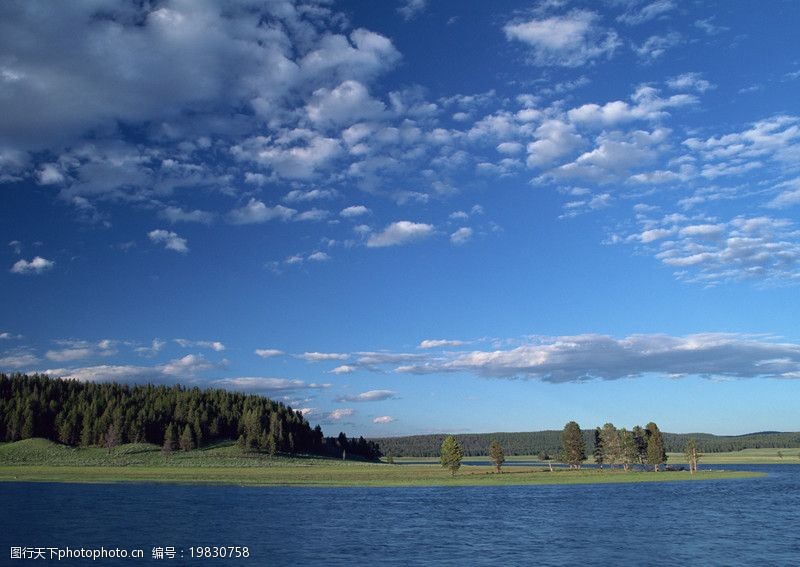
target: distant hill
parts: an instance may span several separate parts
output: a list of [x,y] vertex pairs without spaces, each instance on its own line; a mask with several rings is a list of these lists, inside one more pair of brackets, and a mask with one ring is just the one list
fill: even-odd
[[[735,451],[745,449],[772,448],[789,448],[800,447],[800,432],[762,432],[731,436],[724,436],[705,433],[695,433],[679,434],[662,432],[668,452],[682,452],[689,437],[698,441],[699,451],[707,453]],[[561,449],[561,430],[546,430],[533,432],[504,432],[455,435],[467,456],[481,456],[487,454],[488,447],[492,440],[497,440],[502,446],[506,455],[536,455],[543,452],[555,456]],[[423,457],[438,456],[441,444],[447,434],[438,434],[377,438],[370,439],[378,444],[384,454],[396,456]],[[593,429],[586,429],[583,433],[587,448],[587,454],[591,454],[594,446]]]

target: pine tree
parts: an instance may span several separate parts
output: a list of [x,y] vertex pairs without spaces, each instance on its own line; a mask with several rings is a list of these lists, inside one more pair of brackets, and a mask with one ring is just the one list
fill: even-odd
[[603,444],[602,439],[601,430],[598,426],[594,431],[594,442],[593,457],[595,462],[601,469],[603,468],[604,460]]
[[164,442],[162,446],[162,453],[166,455],[170,454],[177,448],[178,442],[177,433],[175,425],[171,422],[170,422],[165,431],[164,438]]
[[562,448],[561,460],[566,463],[572,468],[580,468],[583,461],[586,460],[585,443],[580,427],[576,422],[570,421],[565,426],[561,436]]
[[452,475],[454,476],[461,465],[461,461],[463,457],[463,452],[461,447],[454,436],[451,435],[445,438],[440,449],[440,455],[442,467],[450,470]]
[[195,440],[191,425],[187,424],[180,438],[180,448],[184,451],[188,451],[192,450],[195,446]]
[[623,427],[619,432],[621,456],[621,461],[626,472],[630,469],[630,465],[638,461],[638,451],[633,433],[628,431]]
[[666,462],[667,458],[662,434],[655,423],[651,422],[646,425],[645,430],[647,434],[647,463],[653,466],[655,472],[659,472],[661,464]]
[[601,434],[603,453],[603,461],[611,466],[612,466],[620,462],[620,447],[619,436],[616,427],[611,423],[606,423],[601,430]]
[[503,449],[501,445],[497,440],[493,440],[489,447],[489,455],[492,462],[496,468],[497,473],[501,473],[501,466],[505,461],[505,457]]

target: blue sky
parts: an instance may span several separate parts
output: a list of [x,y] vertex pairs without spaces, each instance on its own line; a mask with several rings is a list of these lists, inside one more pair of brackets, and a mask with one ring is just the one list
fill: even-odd
[[796,409],[800,363],[798,284],[800,280],[800,44],[795,40],[800,4],[775,1],[765,11],[749,3],[637,0],[464,3],[413,0],[398,2],[244,2],[72,3],[7,2],[0,5],[0,263],[0,368],[95,381],[178,383],[260,392],[301,410],[328,433],[380,435],[559,428],[570,418],[589,428],[611,421],[621,428],[654,420],[666,431],[736,434],[759,430],[800,430]]

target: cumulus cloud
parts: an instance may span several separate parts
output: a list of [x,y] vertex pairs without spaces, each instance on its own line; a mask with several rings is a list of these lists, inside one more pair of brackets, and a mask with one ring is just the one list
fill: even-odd
[[387,424],[396,421],[395,417],[389,416],[378,416],[373,419],[373,423],[378,424]]
[[391,223],[382,232],[370,235],[367,241],[367,247],[385,247],[401,245],[424,239],[432,235],[434,231],[434,227],[429,224],[406,221],[399,221]]
[[50,270],[54,267],[55,262],[36,255],[32,260],[28,261],[21,259],[14,263],[10,270],[11,273],[24,275],[33,274],[41,274]]
[[218,365],[207,360],[201,355],[195,355],[191,354],[170,361],[161,366],[157,367],[163,374],[183,378],[190,378],[208,370],[218,368]]
[[417,348],[424,349],[429,349],[445,347],[456,347],[464,345],[466,342],[458,340],[434,339],[428,339],[420,342]]
[[32,368],[41,361],[38,357],[28,352],[22,351],[15,351],[17,352],[8,353],[4,356],[0,358],[0,368],[6,369],[10,368],[15,369],[27,368],[28,369]]
[[396,393],[390,390],[371,390],[355,395],[347,395],[337,398],[336,401],[341,403],[346,402],[367,402],[382,401],[394,398]]
[[232,224],[238,225],[260,223],[266,222],[270,220],[277,219],[285,221],[291,219],[298,211],[281,205],[277,205],[273,207],[268,207],[261,201],[252,197],[247,204],[242,207],[231,210],[228,214],[228,218]]
[[347,360],[348,354],[338,353],[307,352],[306,352],[295,356],[309,362],[318,362],[340,360]]
[[219,341],[213,341],[199,340],[195,341],[181,338],[174,339],[175,343],[184,348],[191,348],[193,347],[209,349],[218,352],[226,351],[225,345]]
[[334,410],[328,414],[327,419],[333,421],[340,421],[345,418],[353,416],[355,414],[355,410],[347,408],[342,408]]
[[631,25],[638,25],[662,16],[668,13],[676,8],[676,4],[671,0],[656,0],[641,7],[633,7],[617,18],[618,21]]
[[582,381],[594,379],[611,380],[640,377],[651,374],[672,377],[695,375],[706,377],[750,378],[764,377],[800,379],[800,345],[741,335],[708,333],[683,336],[654,335],[633,335],[620,339],[604,335],[587,334],[583,335],[540,338],[535,342],[507,350],[481,351],[435,357],[422,364],[401,366],[396,371],[417,374],[466,373],[488,378],[527,378],[557,383]]
[[149,231],[148,236],[153,243],[160,244],[164,244],[165,248],[185,255],[189,250],[186,239],[179,237],[177,233],[161,229]]
[[362,216],[369,213],[369,209],[365,206],[361,205],[353,205],[345,208],[340,211],[340,216],[347,218],[353,218],[357,217]]
[[397,9],[398,13],[400,13],[406,21],[411,20],[426,9],[427,5],[427,0],[402,0],[401,4]]
[[603,29],[599,24],[600,16],[594,12],[583,10],[574,10],[565,15],[506,24],[503,29],[507,39],[521,42],[531,47],[531,63],[541,66],[554,66],[577,67],[603,56],[610,58],[621,43],[616,33],[612,30]]
[[159,213],[161,217],[173,223],[183,222],[192,223],[199,223],[208,224],[212,223],[215,217],[214,213],[208,211],[198,210],[185,210],[178,207],[168,206]]
[[340,365],[329,372],[335,374],[348,374],[353,372],[357,370],[357,367],[353,365]]
[[289,192],[283,199],[287,202],[305,202],[317,200],[324,200],[331,199],[338,195],[338,192],[332,189],[312,189],[306,190],[296,189]]
[[215,380],[209,383],[213,386],[226,389],[235,389],[259,392],[280,392],[323,389],[330,387],[330,384],[308,383],[302,380],[282,378],[266,377],[236,377]]
[[280,356],[284,354],[284,351],[277,349],[257,349],[253,352],[257,355],[263,358],[270,358]]
[[460,245],[465,243],[471,239],[473,233],[473,229],[469,227],[462,227],[454,231],[450,236],[450,242],[455,245]]

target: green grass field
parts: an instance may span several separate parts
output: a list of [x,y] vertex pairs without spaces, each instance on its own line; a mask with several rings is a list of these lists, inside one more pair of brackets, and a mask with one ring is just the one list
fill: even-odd
[[696,475],[681,471],[660,473],[586,469],[577,471],[559,470],[551,472],[545,467],[507,467],[502,474],[496,474],[490,466],[463,466],[454,478],[436,463],[417,465],[394,465],[302,457],[271,457],[264,455],[242,455],[233,444],[224,444],[189,452],[177,452],[165,457],[156,446],[143,444],[121,445],[110,454],[102,448],[70,448],[41,439],[29,439],[20,442],[0,444],[0,481],[95,482],[165,482],[270,486],[438,486],[618,483],[749,478],[762,475],[757,473],[722,471],[702,471]]

